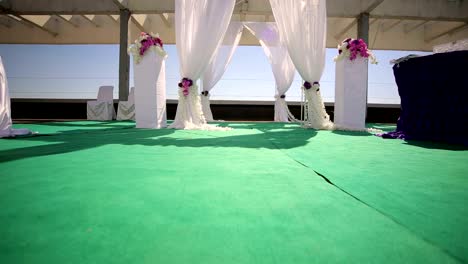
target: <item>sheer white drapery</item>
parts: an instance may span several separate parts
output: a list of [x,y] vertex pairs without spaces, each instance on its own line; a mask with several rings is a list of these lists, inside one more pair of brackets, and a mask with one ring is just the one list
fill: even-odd
[[207,125],[201,109],[200,98],[198,94],[197,80],[199,79],[214,55],[215,51],[222,40],[229,24],[235,4],[235,0],[224,0],[220,1],[212,0],[175,0],[176,45],[179,58],[181,78],[187,78],[193,80],[193,85],[186,90],[186,94],[183,93],[183,89],[179,88],[179,100],[175,119],[169,128],[188,129],[215,129],[218,127]]
[[0,58],[0,137],[9,136],[12,125],[11,115],[10,100],[8,91],[6,74],[4,68],[1,57]]
[[201,98],[202,110],[205,117],[206,121],[214,121],[210,107],[210,92],[212,89],[221,78],[225,72],[238,45],[243,31],[243,26],[242,22],[232,21],[229,25],[223,40],[216,52],[215,55],[205,70],[203,74],[202,81],[202,93]]
[[[296,68],[303,79],[311,85],[315,82],[319,82],[323,71],[325,62],[326,26],[327,21],[326,6],[326,0],[270,0],[271,7],[281,36],[287,47],[290,56]],[[303,125],[317,129],[333,129],[333,124],[325,110],[323,102],[318,88],[314,86],[304,90],[305,96],[307,100],[307,122]]]
[[9,93],[6,73],[4,68],[1,56],[0,57],[0,138],[5,137],[11,137],[21,135],[29,134],[32,132],[27,129],[13,129],[12,127],[11,110]]
[[254,22],[246,22],[245,26],[259,41],[270,63],[275,80],[276,85],[275,106],[275,111],[274,120],[278,122],[287,122],[290,120],[295,120],[294,116],[289,112],[287,104],[285,100],[285,94],[290,87],[293,81],[295,72],[294,64],[290,58],[286,47],[280,39],[280,37],[276,23]]

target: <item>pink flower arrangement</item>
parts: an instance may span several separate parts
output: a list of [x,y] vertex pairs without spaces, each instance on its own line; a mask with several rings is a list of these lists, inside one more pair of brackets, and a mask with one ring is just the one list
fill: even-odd
[[141,46],[139,50],[139,54],[142,56],[144,55],[145,51],[149,49],[150,47],[154,45],[163,48],[163,44],[160,38],[156,36],[154,36],[154,37],[149,34],[145,32],[141,32],[140,35],[140,39]]
[[128,50],[128,53],[132,55],[136,63],[139,63],[147,50],[152,49],[154,49],[159,55],[163,57],[167,55],[163,49],[163,43],[162,41],[157,34],[150,34],[145,32],[141,32],[137,40],[135,40],[134,44],[131,45]]
[[339,45],[338,46],[338,56],[333,60],[337,61],[345,57],[350,57],[348,58],[352,61],[354,60],[358,57],[369,58],[372,65],[373,64],[377,64],[377,61],[375,57],[372,53],[368,48],[365,42],[361,39],[357,39],[347,38]]

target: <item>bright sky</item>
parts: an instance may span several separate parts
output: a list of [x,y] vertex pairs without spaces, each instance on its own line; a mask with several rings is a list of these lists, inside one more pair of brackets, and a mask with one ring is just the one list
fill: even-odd
[[[114,85],[114,97],[118,99],[118,45],[0,45],[0,54],[7,72],[10,94],[11,98],[96,98],[98,87],[102,85]],[[212,91],[211,99],[242,100],[273,100],[275,84],[270,66],[260,46],[240,46],[236,51],[229,67],[222,79]],[[430,53],[425,52],[403,51],[373,51],[379,61],[378,65],[369,65],[369,103],[399,103],[399,98],[390,60],[413,54],[425,55]],[[164,45],[169,56],[166,63],[167,95],[169,99],[177,99],[177,84],[180,79],[178,65],[178,60],[175,45]],[[333,102],[334,93],[335,65],[333,58],[336,53],[336,49],[327,49],[326,65],[321,81],[321,92],[325,102]],[[295,80],[287,94],[287,100],[292,101],[300,101],[300,76],[296,73]],[[133,86],[133,72],[131,67],[130,85]]]

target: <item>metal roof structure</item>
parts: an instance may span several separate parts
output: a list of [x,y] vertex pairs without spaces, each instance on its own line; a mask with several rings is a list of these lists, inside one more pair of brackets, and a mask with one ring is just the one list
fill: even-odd
[[[120,16],[123,10],[130,12],[129,26],[130,32],[129,41],[133,40],[140,31],[159,33],[163,41],[168,44],[175,43],[174,0],[14,0],[0,0],[0,44],[118,44],[120,40]],[[357,37],[359,18],[363,15],[367,16],[368,34],[368,41],[371,49],[432,51],[433,46],[462,39],[468,38],[468,1],[458,0],[327,0],[328,28],[327,47],[334,47],[346,37]],[[243,21],[274,21],[269,0],[237,0],[232,20]],[[245,30],[240,45],[259,45],[258,40]]]

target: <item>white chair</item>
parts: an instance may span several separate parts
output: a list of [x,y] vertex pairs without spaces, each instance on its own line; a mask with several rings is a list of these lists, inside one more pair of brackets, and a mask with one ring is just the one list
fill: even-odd
[[96,101],[87,101],[87,120],[111,120],[116,117],[116,115],[113,103],[113,92],[114,86],[100,86],[99,89],[97,99]]
[[118,105],[117,118],[117,120],[135,120],[135,113],[134,92],[134,87],[132,87],[128,96],[128,100],[126,101],[120,101]]

